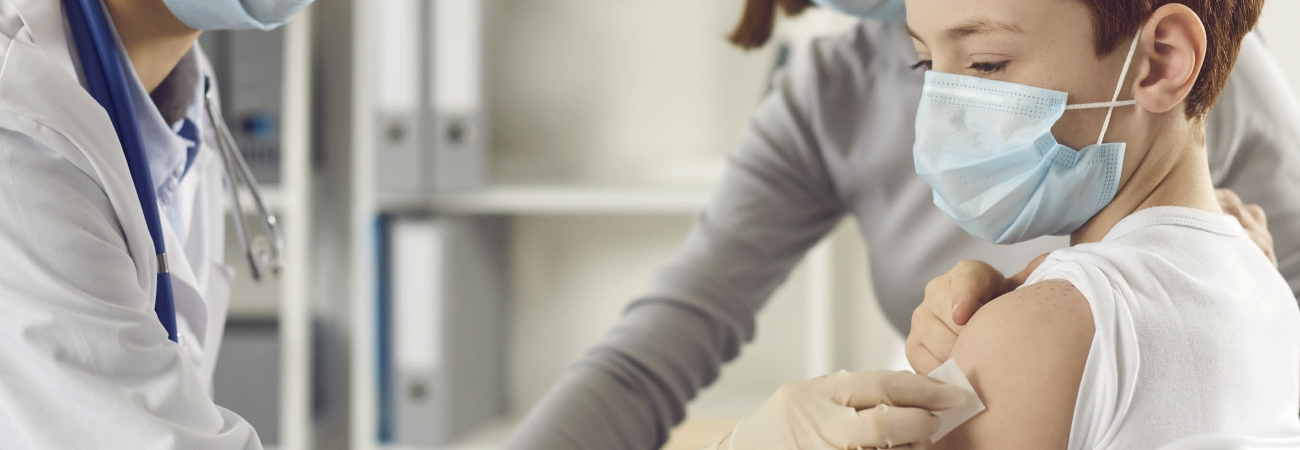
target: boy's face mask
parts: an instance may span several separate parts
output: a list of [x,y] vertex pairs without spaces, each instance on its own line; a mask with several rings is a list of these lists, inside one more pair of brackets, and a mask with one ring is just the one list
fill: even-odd
[[[916,121],[915,165],[918,174],[933,188],[935,204],[969,233],[996,244],[1010,244],[1048,235],[1071,235],[1115,197],[1123,166],[1125,143],[1102,143],[1115,107],[1136,104],[1136,100],[1117,101],[1138,43],[1135,35],[1111,102],[1067,105],[1068,93],[1013,83],[928,71]],[[1077,151],[1059,143],[1050,130],[1066,110],[1109,108],[1097,143]]]
[[813,3],[823,8],[866,19],[871,19],[894,23],[904,23],[906,19],[905,15],[904,0],[812,0]]

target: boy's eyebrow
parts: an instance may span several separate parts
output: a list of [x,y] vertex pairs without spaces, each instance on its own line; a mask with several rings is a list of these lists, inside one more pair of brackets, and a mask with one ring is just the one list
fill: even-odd
[[[941,39],[946,42],[957,41],[973,35],[981,35],[1001,32],[1010,33],[1023,33],[1022,29],[1016,25],[1007,23],[994,21],[989,19],[974,19],[945,30],[941,35]],[[924,42],[910,26],[907,29],[910,35],[923,43]]]

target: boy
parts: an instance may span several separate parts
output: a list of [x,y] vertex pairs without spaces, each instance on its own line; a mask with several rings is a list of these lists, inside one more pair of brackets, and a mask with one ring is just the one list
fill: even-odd
[[1263,0],[907,0],[908,22],[923,67],[930,68],[917,120],[916,166],[934,190],[935,203],[970,233],[996,243],[1015,243],[1050,234],[1070,234],[1072,247],[1052,253],[1020,289],[983,307],[963,330],[951,352],[989,408],[938,443],[939,448],[1114,449],[1156,448],[1207,433],[1266,438],[1300,435],[1300,315],[1293,292],[1237,222],[1219,208],[1208,171],[1203,120],[1227,80],[1242,39],[1257,21]]

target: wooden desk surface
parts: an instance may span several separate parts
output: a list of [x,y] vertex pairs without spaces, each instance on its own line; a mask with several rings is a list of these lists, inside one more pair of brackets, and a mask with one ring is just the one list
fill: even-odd
[[710,444],[734,428],[739,419],[722,419],[701,418],[687,420],[673,430],[669,440],[661,450],[699,450]]

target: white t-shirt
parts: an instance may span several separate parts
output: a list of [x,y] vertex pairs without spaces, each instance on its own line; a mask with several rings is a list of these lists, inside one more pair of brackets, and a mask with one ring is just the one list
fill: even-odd
[[1114,449],[1153,449],[1208,434],[1269,438],[1300,437],[1300,310],[1286,282],[1233,217],[1184,208],[1164,207],[1142,210],[1120,221],[1101,241],[1056,251],[1030,276],[1027,285],[1049,279],[1063,279],[1072,283],[1089,302],[1096,329],[1078,392],[1068,449],[1073,450]]

